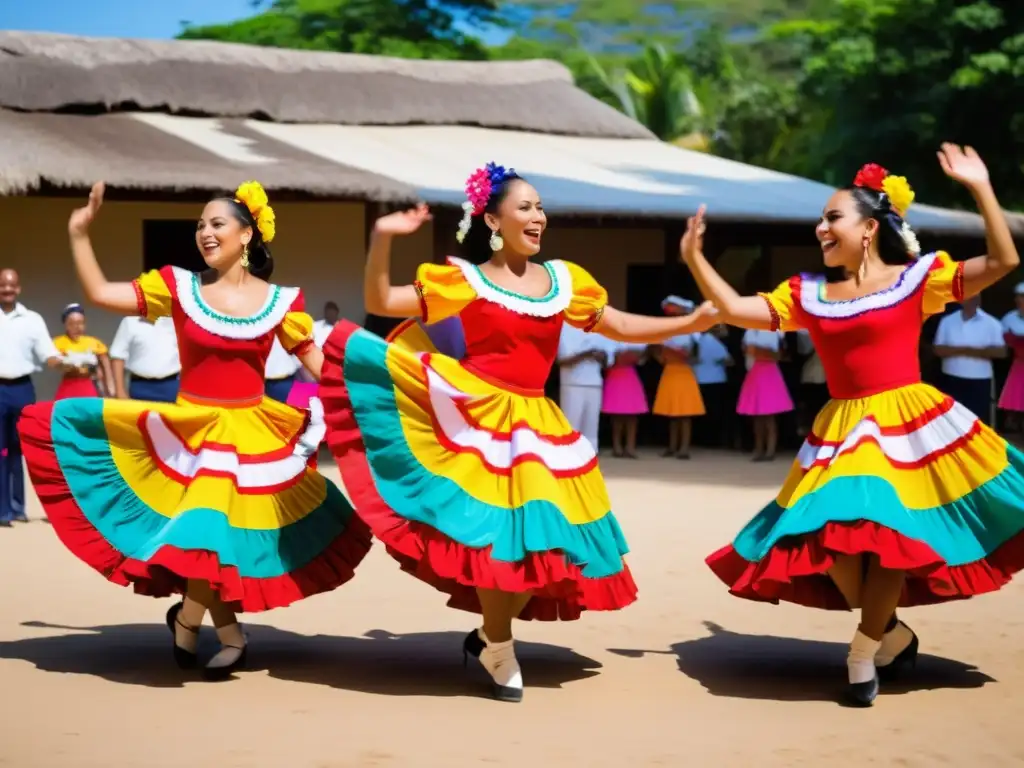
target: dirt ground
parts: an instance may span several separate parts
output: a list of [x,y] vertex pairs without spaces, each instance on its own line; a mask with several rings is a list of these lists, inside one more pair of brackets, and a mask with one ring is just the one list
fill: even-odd
[[604,463],[615,508],[633,550],[629,560],[640,588],[640,601],[622,612],[590,615],[572,624],[518,624],[519,652],[528,689],[521,705],[487,699],[486,677],[475,662],[463,670],[460,638],[477,623],[472,615],[446,609],[442,595],[400,572],[378,543],[348,586],[283,610],[257,615],[250,622],[250,669],[223,683],[208,683],[173,666],[163,614],[172,601],[140,597],[106,582],[65,551],[33,501],[34,522],[0,532],[0,765],[21,768],[66,766],[339,768],[343,766],[793,766],[915,766],[1020,765],[1024,758],[1020,692],[1024,683],[1024,579],[997,593],[962,603],[905,611],[904,618],[921,636],[922,658],[911,682],[884,692],[871,710],[851,710],[835,703],[845,681],[845,648],[855,628],[854,615],[750,603],[730,596],[703,563],[704,556],[727,542],[749,516],[774,495],[787,463],[751,464],[744,456],[704,453],[687,462],[648,457]]

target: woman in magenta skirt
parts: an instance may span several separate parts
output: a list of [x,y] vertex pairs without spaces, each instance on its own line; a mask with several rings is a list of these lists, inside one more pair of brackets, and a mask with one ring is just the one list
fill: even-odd
[[778,437],[777,415],[794,410],[794,405],[788,391],[778,363],[781,356],[783,336],[779,332],[760,330],[747,330],[744,335],[742,345],[747,364],[747,372],[741,388],[737,404],[737,414],[752,416],[755,443],[753,461],[757,462],[774,460]]
[[1021,432],[1021,414],[1024,410],[1024,283],[1019,283],[1015,289],[1016,308],[1005,315],[1002,320],[1004,338],[1013,355],[1013,360],[1008,376],[1001,393],[998,404],[999,408],[1013,415],[1013,423],[1007,425],[1010,431]]
[[609,366],[605,372],[602,400],[602,413],[611,416],[613,452],[614,457],[635,459],[639,457],[636,451],[638,416],[648,413],[649,409],[645,391],[637,369],[646,356],[647,349],[644,345],[621,343],[612,343],[609,355]]

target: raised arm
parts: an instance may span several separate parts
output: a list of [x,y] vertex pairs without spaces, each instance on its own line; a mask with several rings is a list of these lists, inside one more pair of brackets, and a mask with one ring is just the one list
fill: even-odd
[[963,288],[964,298],[974,296],[1014,270],[1020,263],[1020,258],[1004,213],[992,188],[987,168],[980,157],[972,147],[961,147],[946,142],[937,154],[942,169],[949,177],[962,184],[969,190],[975,201],[985,224],[986,254],[963,261]]
[[719,313],[719,321],[746,329],[767,330],[772,329],[772,316],[767,302],[760,296],[742,296],[723,279],[706,259],[703,252],[704,216],[706,208],[702,204],[695,216],[688,219],[687,228],[680,242],[681,257],[692,273],[704,297],[712,303]]
[[376,220],[371,238],[364,278],[364,300],[366,312],[380,316],[405,318],[417,316],[420,312],[419,297],[415,285],[395,286],[391,284],[390,267],[392,237],[412,234],[426,221],[430,220],[431,215],[426,205],[421,205],[413,209],[389,214]]
[[705,302],[692,313],[684,316],[664,317],[654,317],[639,315],[617,310],[610,306],[605,307],[601,318],[594,331],[615,341],[631,343],[659,344],[675,336],[705,331],[722,321],[711,302]]
[[88,232],[90,226],[102,205],[105,187],[103,182],[98,182],[92,187],[87,205],[76,210],[71,214],[68,225],[71,249],[76,270],[87,300],[92,304],[117,313],[127,315],[137,314],[139,310],[135,290],[131,282],[111,282],[106,279],[97,261]]

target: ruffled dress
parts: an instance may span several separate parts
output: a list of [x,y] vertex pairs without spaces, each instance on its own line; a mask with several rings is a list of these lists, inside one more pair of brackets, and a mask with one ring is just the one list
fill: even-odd
[[312,324],[299,289],[270,285],[265,305],[252,317],[240,318],[219,314],[203,301],[197,274],[167,266],[144,274],[134,282],[140,315],[152,321],[169,315],[175,323],[182,366],[180,391],[176,404],[84,397],[26,407],[18,426],[28,470],[45,512],[62,542],[80,559],[114,583],[132,586],[137,593],[160,597],[184,591],[187,579],[206,580],[235,611],[263,611],[333,589],[349,580],[371,545],[371,536],[339,489],[315,470],[316,449],[325,431],[322,409],[315,400],[307,413],[264,397],[264,367],[275,335],[290,353],[301,352],[312,340]]
[[[583,610],[615,610],[634,602],[637,590],[623,556],[628,552],[590,442],[574,429],[543,389],[555,359],[563,321],[589,331],[598,325],[608,294],[582,268],[564,261],[545,262],[552,286],[543,298],[514,294],[492,283],[477,266],[452,258],[447,265],[422,264],[416,277],[423,318],[404,323],[386,341],[350,323],[340,321],[325,343],[320,395],[326,412],[328,446],[339,464],[344,484],[358,512],[404,569],[450,596],[449,606],[479,613],[476,587],[532,594],[520,619],[576,620]],[[439,353],[423,327],[457,315],[461,316],[466,352],[460,361]]]
[[909,265],[892,288],[852,300],[828,301],[824,279],[808,275],[791,278],[765,297],[777,328],[788,331],[806,328],[821,356],[832,399],[818,415],[778,496],[746,525],[733,542],[706,560],[734,595],[760,601],[787,601],[816,608],[848,609],[846,602],[827,574],[839,554],[875,554],[885,568],[906,570],[907,578],[900,606],[914,606],[965,598],[1001,588],[1024,563],[1024,456],[953,399],[921,381],[918,348],[923,317],[941,312],[947,303],[963,300],[963,267],[943,252],[926,255]]

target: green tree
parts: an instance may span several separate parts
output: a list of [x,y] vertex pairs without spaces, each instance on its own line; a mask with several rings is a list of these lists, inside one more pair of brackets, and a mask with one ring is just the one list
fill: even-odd
[[931,203],[954,205],[968,200],[940,174],[934,152],[943,140],[972,145],[988,160],[994,183],[1006,205],[1024,206],[1024,5],[1020,0],[836,0],[833,13],[824,21],[790,21],[775,27],[774,36],[790,45],[802,61],[801,97],[805,104],[828,105],[825,119],[804,136],[808,149],[803,170],[833,184],[847,183],[861,164],[873,160],[908,178]]
[[485,59],[488,54],[486,45],[465,30],[502,23],[497,0],[275,0],[255,3],[256,10],[264,9],[252,17],[233,23],[208,26],[185,26],[179,39],[209,39],[286,48],[377,54],[411,58],[462,59]]

